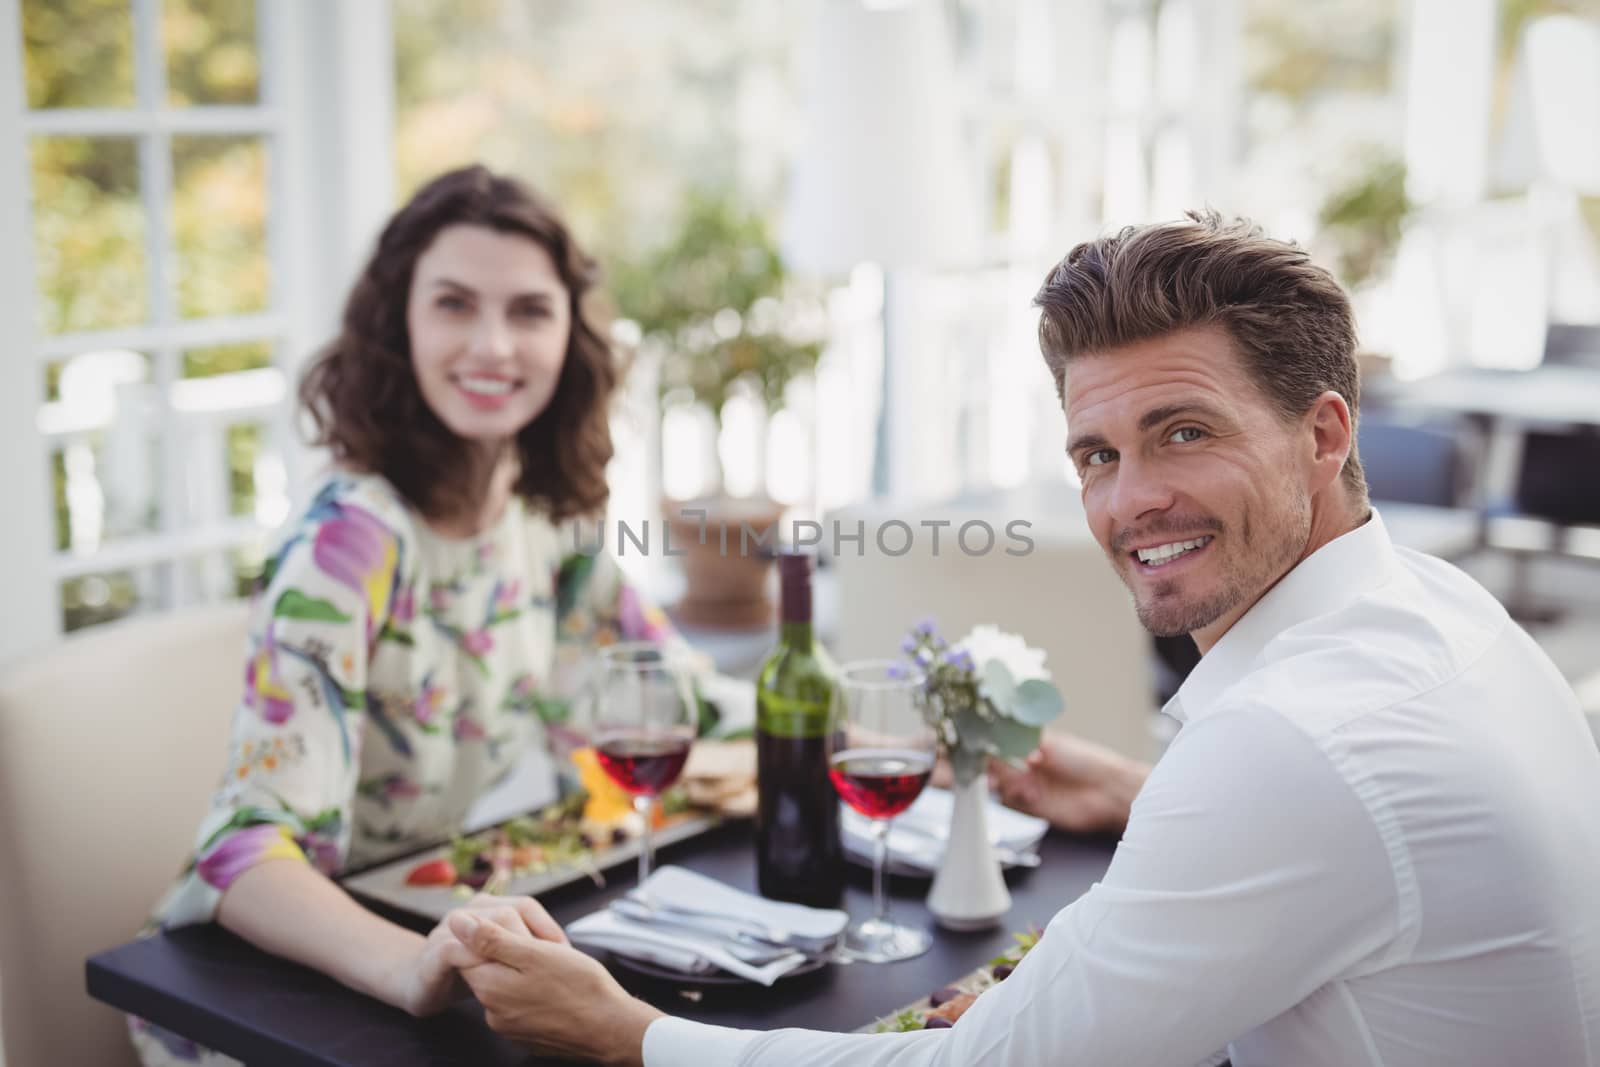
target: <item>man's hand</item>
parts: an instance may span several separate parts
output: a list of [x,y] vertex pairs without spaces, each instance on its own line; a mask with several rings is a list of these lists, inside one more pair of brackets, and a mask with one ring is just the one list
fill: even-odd
[[1029,755],[1022,770],[992,760],[989,773],[1004,803],[1013,808],[1045,818],[1060,829],[1076,832],[1119,832],[1125,828],[1132,802],[1150,772],[1150,766],[1124,757],[1103,746],[1070,735],[1050,734],[1042,738],[1039,748]]
[[597,961],[568,945],[539,940],[525,932],[512,930],[469,911],[457,911],[446,920],[455,940],[444,948],[444,959],[456,968],[485,1009],[486,1021],[495,1032],[530,1044],[541,1053],[612,1064],[641,1065],[644,1030],[664,1013],[628,995]]
[[[452,960],[451,946],[461,947],[447,922],[441,922],[431,931],[414,956],[406,961],[394,978],[396,989],[395,1002],[413,1016],[423,1017],[436,1013],[468,993]],[[485,922],[526,938],[538,938],[562,944],[568,943],[565,934],[539,903],[530,897],[502,897],[478,894],[465,907]]]

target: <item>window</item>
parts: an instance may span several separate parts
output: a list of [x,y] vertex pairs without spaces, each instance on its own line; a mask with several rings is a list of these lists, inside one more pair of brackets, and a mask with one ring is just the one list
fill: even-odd
[[0,6],[0,41],[23,74],[0,87],[0,223],[29,239],[0,246],[0,317],[12,342],[1,350],[0,495],[15,507],[0,529],[0,584],[9,598],[0,629],[0,661],[46,643],[62,632],[125,615],[233,597],[250,585],[270,534],[301,490],[308,455],[294,440],[291,400],[298,365],[334,328],[339,297],[391,200],[391,165],[368,151],[375,135],[387,146],[392,48],[384,0],[353,0],[335,5],[225,0],[18,0]]

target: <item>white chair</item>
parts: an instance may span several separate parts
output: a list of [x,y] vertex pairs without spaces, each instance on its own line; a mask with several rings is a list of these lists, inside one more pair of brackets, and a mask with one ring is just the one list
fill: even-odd
[[208,797],[223,771],[232,712],[241,692],[247,608],[241,603],[113,624],[69,637],[53,650],[0,676],[0,941],[0,1032],[5,1062],[15,1067],[134,1064],[122,1014],[86,996],[84,958],[132,938],[185,859]]
[[[985,621],[1019,634],[1047,654],[1046,663],[1065,696],[1066,712],[1052,725],[1107,745],[1127,755],[1147,759],[1152,756],[1152,714],[1156,709],[1151,640],[1135,616],[1130,596],[1088,530],[1076,489],[1064,483],[966,495],[943,504],[911,506],[872,502],[829,515],[822,546],[831,550],[835,526],[848,537],[863,523],[866,537],[859,556],[853,543],[843,542],[831,561],[837,572],[837,654],[843,659],[896,655],[902,637],[919,618],[934,616],[944,637],[954,640]],[[970,556],[956,541],[963,523],[982,521],[994,529],[995,545],[989,552]],[[899,556],[884,555],[876,541],[878,530],[894,520],[907,524],[914,535],[910,550]],[[1032,526],[1018,531],[1034,542],[1027,555],[1007,555],[1007,548],[1023,551],[1020,543],[1007,537],[1007,523],[1026,519]],[[907,538],[895,527],[884,528],[884,544],[896,552]],[[981,526],[969,530],[968,546],[976,552],[985,540]],[[935,555],[931,530],[920,523],[945,520]]]

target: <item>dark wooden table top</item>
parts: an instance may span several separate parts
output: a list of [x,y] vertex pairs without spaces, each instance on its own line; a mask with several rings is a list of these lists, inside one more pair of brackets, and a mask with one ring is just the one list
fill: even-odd
[[[469,1063],[481,1067],[549,1063],[487,1030],[477,1005],[469,1000],[424,1021],[355,993],[320,974],[259,951],[216,926],[204,924],[132,942],[94,956],[86,964],[90,995],[250,1064],[329,1067],[409,1067]],[[1058,909],[1078,897],[1105,873],[1114,842],[1050,833],[1041,846],[1043,864],[1034,870],[1008,874],[1014,908],[1000,927],[983,933],[956,934],[936,929],[933,950],[918,959],[883,965],[834,965],[763,988],[751,985],[707,988],[694,1000],[675,984],[635,977],[613,964],[613,970],[629,989],[667,1012],[715,1024],[763,1029],[797,1027],[850,1032],[973,970],[1011,944],[1011,932],[1046,924]],[[755,890],[754,856],[748,824],[734,824],[662,851],[660,861],[689,867],[742,889]],[[601,906],[635,882],[631,866],[613,870],[605,890],[586,883],[546,895],[542,900],[558,921],[568,923]],[[923,902],[927,881],[891,880],[891,910],[897,919],[933,927]],[[871,907],[870,873],[854,869],[843,906],[858,917]]]

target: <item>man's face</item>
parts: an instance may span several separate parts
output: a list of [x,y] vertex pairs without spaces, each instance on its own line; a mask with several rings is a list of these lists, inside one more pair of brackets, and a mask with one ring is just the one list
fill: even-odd
[[1225,332],[1209,328],[1186,330],[1073,361],[1068,367],[1065,394],[1069,454],[1083,481],[1082,495],[1091,529],[1132,594],[1142,623],[1159,636],[1192,633],[1205,650],[1305,553],[1311,529],[1312,490],[1305,428],[1285,423],[1244,368]]

